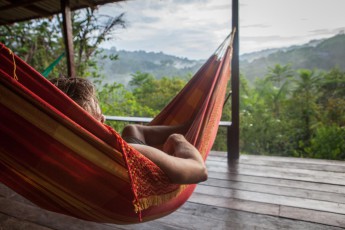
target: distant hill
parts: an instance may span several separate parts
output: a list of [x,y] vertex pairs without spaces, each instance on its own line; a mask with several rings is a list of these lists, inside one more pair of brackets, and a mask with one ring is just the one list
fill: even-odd
[[121,83],[125,85],[131,80],[131,75],[139,71],[145,73],[149,73],[153,75],[157,78],[178,76],[181,77],[187,76],[189,74],[193,74],[200,68],[204,61],[200,60],[191,60],[186,58],[182,58],[170,55],[165,54],[161,52],[159,53],[140,51],[135,51],[133,52],[121,50],[118,51],[114,48],[110,49],[105,49],[103,54],[110,55],[118,55],[118,60],[112,61],[108,59],[100,60],[98,61],[101,66],[103,66],[103,73],[106,77],[107,81],[115,81]]
[[247,53],[241,55],[240,57],[240,61],[243,62],[251,62],[257,59],[269,56],[271,54],[275,53],[279,51],[284,51],[284,52],[292,50],[297,49],[304,47],[314,47],[321,43],[321,42],[325,40],[326,39],[321,39],[319,40],[312,40],[307,43],[308,44],[289,46],[291,47],[283,47],[279,48],[267,49],[255,52]]
[[254,53],[242,55],[241,57],[240,68],[241,73],[250,81],[254,80],[256,77],[263,78],[267,73],[268,67],[272,67],[276,64],[285,65],[290,64],[293,69],[299,69],[303,68],[310,69],[329,70],[336,66],[345,72],[345,34],[339,34],[335,36],[327,39],[318,40],[314,40],[304,45],[272,50],[266,50]]
[[[267,73],[268,67],[274,67],[275,64],[285,65],[290,64],[293,69],[302,69],[300,68],[312,69],[329,70],[336,66],[345,72],[345,34],[340,34],[327,39],[313,40],[303,45],[286,47],[277,49],[271,49],[240,55],[240,68],[241,72],[249,81],[253,81],[256,77],[263,78]],[[131,79],[131,75],[139,71],[145,73],[150,73],[158,78],[178,76],[183,77],[189,74],[194,74],[206,60],[192,60],[165,54],[161,52],[159,53],[140,51],[130,52],[113,48],[104,50],[104,54],[109,55],[118,55],[119,59],[115,61],[107,59],[98,61],[100,66],[103,66],[103,73],[106,77],[106,81],[111,82],[115,81],[126,85]]]

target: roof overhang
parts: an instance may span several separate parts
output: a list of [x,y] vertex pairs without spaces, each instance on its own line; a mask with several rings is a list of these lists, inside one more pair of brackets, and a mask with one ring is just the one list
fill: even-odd
[[[54,15],[62,12],[61,4],[62,0],[0,0],[0,25],[11,24],[17,22],[46,17],[50,17]],[[69,5],[71,10],[76,10],[89,7],[95,8],[99,5],[116,2],[125,1],[123,0],[69,0]]]

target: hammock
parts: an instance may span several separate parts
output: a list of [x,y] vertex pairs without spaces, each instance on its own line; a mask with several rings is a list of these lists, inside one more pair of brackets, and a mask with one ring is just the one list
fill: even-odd
[[42,72],[41,73],[42,76],[47,77],[57,64],[59,64],[59,63],[61,60],[65,55],[65,53],[63,53],[55,60]]
[[[171,184],[163,171],[151,161],[132,148],[111,128],[98,122],[36,71],[0,43],[0,181],[7,186],[42,208],[89,221],[122,224],[128,224],[155,219],[169,214],[178,208],[190,197],[196,185],[183,185]],[[230,77],[230,69],[232,36],[230,35],[208,60],[182,90],[149,125],[176,125],[194,119],[186,137],[200,152],[205,160],[213,144],[220,119],[228,81]]]

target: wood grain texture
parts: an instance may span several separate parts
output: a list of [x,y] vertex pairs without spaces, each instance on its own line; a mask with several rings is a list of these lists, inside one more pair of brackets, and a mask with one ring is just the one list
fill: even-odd
[[211,152],[206,164],[209,172],[209,179],[197,186],[196,190],[187,202],[175,212],[163,218],[148,222],[132,225],[118,225],[103,223],[94,223],[40,209],[29,201],[12,191],[0,183],[0,230],[15,229],[33,229],[44,230],[48,229],[65,230],[89,229],[104,230],[129,229],[137,230],[184,229],[271,229],[336,230],[345,229],[345,162],[324,160],[290,158],[282,157],[250,156],[243,155],[237,163],[231,164],[227,163],[226,153],[220,152]]

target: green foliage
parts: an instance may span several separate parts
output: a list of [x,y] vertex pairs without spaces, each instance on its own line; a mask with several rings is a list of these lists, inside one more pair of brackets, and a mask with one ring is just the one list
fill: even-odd
[[12,50],[23,59],[39,71],[43,71],[54,60],[63,53],[63,44],[61,32],[56,19],[48,20],[50,19],[42,19],[38,20],[33,20],[26,22],[21,22],[13,24],[9,26],[8,25],[0,26],[0,41]]
[[215,151],[227,151],[227,128],[225,127],[219,127],[215,141],[212,148]]
[[[159,113],[179,91],[183,88],[187,81],[177,77],[171,78],[164,77],[161,79],[155,79],[155,77],[149,74],[137,72],[138,73],[133,74],[130,83],[132,91],[128,90],[121,84],[116,83],[110,84],[103,84],[102,81],[95,81],[98,85],[98,95],[103,113],[107,115],[126,116],[153,117]],[[112,122],[110,123],[116,130],[121,131],[125,124],[122,122]]]
[[325,111],[321,114],[322,116],[320,118],[321,122],[328,125],[337,124],[343,127],[345,126],[345,99],[344,101],[345,95],[345,72],[341,72],[338,68],[336,68],[325,74],[323,78],[320,82],[318,102],[320,106],[320,110]]
[[[284,68],[278,65],[273,68],[269,68],[269,73],[265,79],[256,81],[253,87],[249,87],[246,94],[241,94],[241,151],[249,154],[272,155],[337,159],[344,159],[344,143],[345,139],[344,130],[345,99],[344,88],[345,73],[336,68],[326,73],[304,69],[291,72],[290,68]],[[290,76],[285,78],[283,83],[277,84],[277,76]]]
[[311,145],[305,149],[308,154],[308,157],[315,158],[331,159],[340,160],[345,160],[345,128],[334,125],[329,126],[323,126],[317,129],[311,141]]
[[[94,10],[87,8],[85,10],[79,11],[75,11],[73,14],[73,32],[74,36],[75,60],[78,75],[85,77],[99,77],[99,69],[97,63],[96,58],[102,55],[101,51],[97,49],[102,42],[112,39],[112,33],[116,28],[125,28],[125,23],[123,19],[124,14],[123,13],[115,17],[113,17],[102,15],[96,15]],[[112,62],[118,58],[113,55],[108,59]],[[101,58],[106,58],[109,56],[102,56]]]
[[[102,81],[96,81],[98,90],[98,96],[100,103],[102,112],[107,115],[125,116],[152,117],[157,114],[157,110],[141,104],[139,103],[131,91],[126,90],[122,84],[115,83],[109,84],[107,83],[103,84]],[[127,123],[119,122],[112,122],[108,125],[112,125],[116,130],[121,131]]]
[[[11,49],[24,60],[40,72],[41,72],[47,67],[58,57],[65,51],[62,33],[62,22],[61,15],[56,15],[49,19],[38,19],[25,22],[20,22],[9,25],[0,26],[0,41]],[[123,14],[113,17],[96,15],[94,10],[89,9],[74,11],[72,14],[72,23],[73,27],[75,54],[74,52],[77,75],[83,77],[93,76],[94,77],[99,77],[99,69],[96,63],[95,58],[100,56],[100,51],[97,50],[98,46],[104,41],[111,39],[111,35],[114,30],[119,27],[124,27]],[[49,78],[57,77],[61,74],[66,75],[67,70],[65,58],[55,68],[55,70],[50,74]],[[113,55],[112,60],[117,59]]]
[[157,113],[165,107],[170,101],[186,84],[186,80],[177,77],[167,78],[169,77],[164,77],[160,79],[155,79],[151,74],[137,72],[137,73],[132,75],[132,79],[129,84],[136,87],[133,90],[133,94],[136,99],[141,105],[146,106],[153,109],[157,111]]

